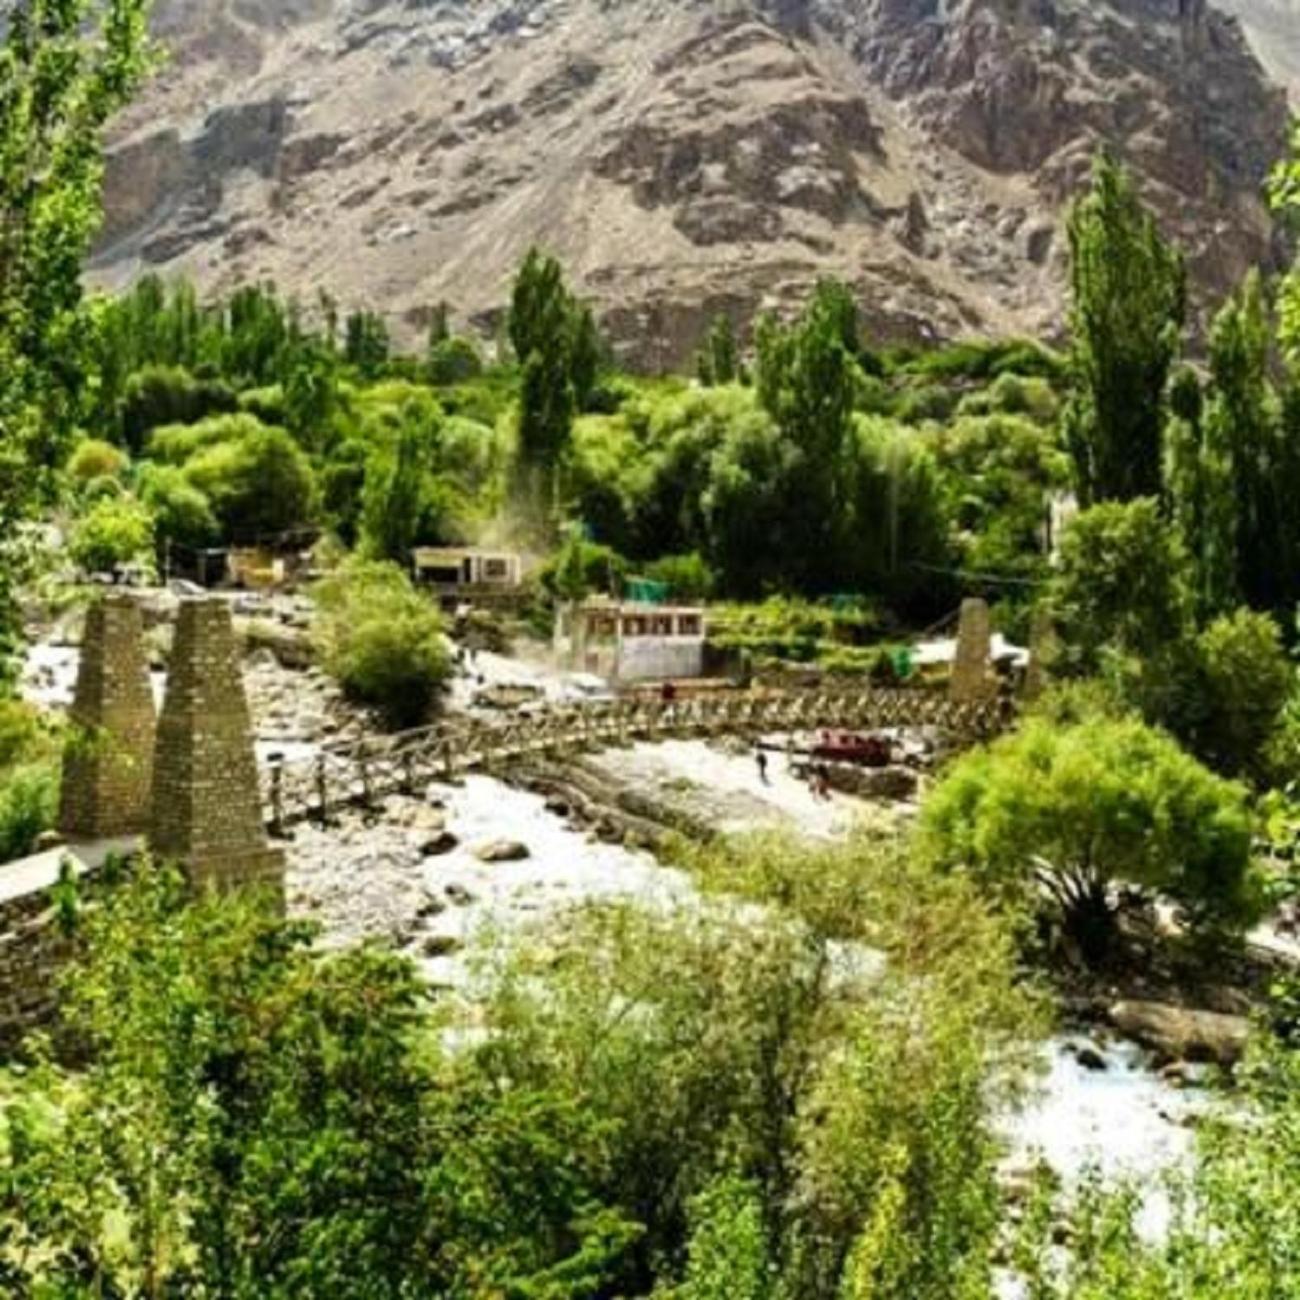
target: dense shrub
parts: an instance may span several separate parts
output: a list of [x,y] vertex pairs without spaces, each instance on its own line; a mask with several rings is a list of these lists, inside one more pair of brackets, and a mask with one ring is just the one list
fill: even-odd
[[86,485],[97,479],[121,479],[129,465],[129,457],[119,448],[100,439],[87,438],[78,444],[68,462],[67,471],[75,483]]
[[14,861],[32,853],[40,836],[54,827],[58,811],[59,783],[57,768],[51,763],[16,766],[0,774],[0,863]]
[[441,618],[436,608],[416,592],[403,571],[393,564],[352,562],[318,584],[314,590],[317,612],[314,634],[324,664],[351,699],[376,707],[392,727],[413,727],[427,721],[451,669]]
[[119,565],[152,560],[154,549],[154,519],[148,508],[132,497],[115,497],[99,500],[75,525],[69,538],[68,551],[73,560],[83,571],[93,574],[111,572]]

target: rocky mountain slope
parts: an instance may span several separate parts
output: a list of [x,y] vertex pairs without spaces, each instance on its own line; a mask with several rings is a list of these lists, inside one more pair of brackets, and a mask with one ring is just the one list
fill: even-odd
[[[533,241],[556,250],[634,361],[650,368],[682,359],[716,310],[747,319],[758,307],[793,303],[820,273],[852,279],[877,330],[908,337],[1058,327],[1065,254],[1061,215],[1100,141],[1111,141],[1132,163],[1165,222],[1188,248],[1197,282],[1211,294],[1278,250],[1258,186],[1285,144],[1286,94],[1267,79],[1237,21],[1203,0],[162,0],[157,24],[171,63],[120,125],[105,186],[108,218],[92,272],[117,285],[146,270],[190,273],[211,290],[266,276],[310,299],[320,290],[386,311],[399,331],[419,329],[432,302],[449,300],[460,318],[489,329],[518,259]],[[1287,35],[1288,0],[1225,0]]]

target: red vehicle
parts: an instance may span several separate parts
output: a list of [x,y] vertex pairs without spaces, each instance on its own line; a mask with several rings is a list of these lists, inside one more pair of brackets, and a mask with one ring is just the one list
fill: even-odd
[[833,762],[850,763],[862,766],[877,768],[888,766],[891,760],[891,748],[887,741],[878,736],[845,731],[824,730],[817,733],[811,752],[815,759]]

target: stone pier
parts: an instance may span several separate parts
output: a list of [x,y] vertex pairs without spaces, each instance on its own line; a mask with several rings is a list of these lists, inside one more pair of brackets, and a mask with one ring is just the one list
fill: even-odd
[[982,599],[965,599],[961,608],[959,629],[950,687],[950,697],[954,702],[969,703],[988,701],[996,694],[997,684],[990,670],[992,643],[991,615],[987,602]]
[[77,684],[70,717],[76,731],[64,757],[59,830],[70,841],[93,841],[115,839],[144,833],[149,823],[154,747],[155,717],[141,608],[127,594],[115,593],[100,597],[87,612]]
[[270,847],[264,827],[252,727],[229,605],[220,599],[184,600],[178,619],[166,693],[157,733],[149,843],[157,857],[183,863],[195,887],[213,886],[221,890],[248,887],[264,887],[283,903],[284,854]]

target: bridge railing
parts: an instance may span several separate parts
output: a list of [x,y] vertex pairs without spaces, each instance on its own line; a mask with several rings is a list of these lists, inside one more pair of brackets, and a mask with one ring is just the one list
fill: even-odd
[[267,823],[277,834],[306,819],[326,821],[347,806],[371,806],[394,793],[416,794],[432,782],[542,754],[555,754],[658,739],[725,734],[753,735],[835,728],[894,728],[935,729],[958,747],[988,740],[1014,723],[1015,701],[1003,697],[979,703],[955,703],[945,696],[921,690],[863,688],[854,690],[758,691],[675,701],[635,700],[552,709],[533,715],[490,720],[459,718],[391,736],[373,737],[323,751],[312,759],[269,765],[264,774],[264,804]]

